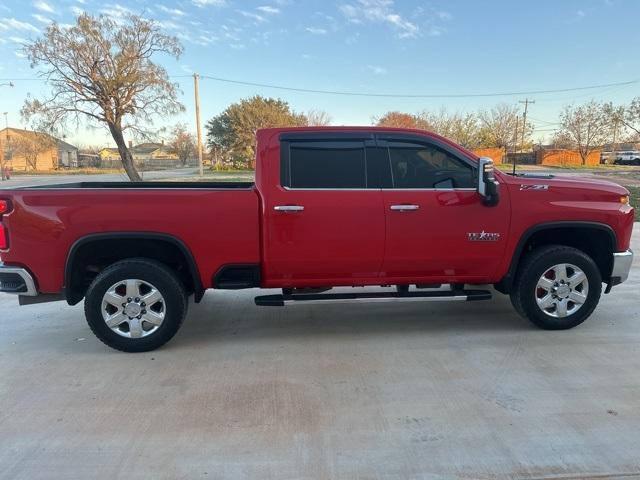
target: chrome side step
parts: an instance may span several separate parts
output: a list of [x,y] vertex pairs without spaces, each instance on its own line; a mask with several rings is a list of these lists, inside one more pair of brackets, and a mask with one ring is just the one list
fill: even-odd
[[255,303],[259,306],[279,306],[329,304],[360,303],[418,302],[451,301],[467,301],[488,300],[492,298],[491,292],[484,290],[452,290],[448,291],[416,292],[380,292],[320,294],[267,295],[255,297]]

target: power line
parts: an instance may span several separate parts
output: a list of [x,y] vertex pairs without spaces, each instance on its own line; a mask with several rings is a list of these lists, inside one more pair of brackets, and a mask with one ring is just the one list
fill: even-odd
[[[640,79],[604,84],[565,88],[538,90],[482,93],[459,93],[437,94],[412,94],[390,93],[372,93],[348,91],[313,89],[287,86],[267,83],[263,83],[217,77],[210,75],[200,75],[200,78],[226,83],[239,85],[306,93],[330,95],[365,97],[408,98],[469,98],[498,97],[528,95],[538,95],[581,91],[615,87],[621,87],[628,86],[640,83]],[[36,77],[34,78],[0,78],[0,81],[45,81],[45,79]],[[191,78],[193,75],[170,75],[170,78]]]
[[504,92],[484,93],[437,94],[409,94],[387,93],[371,93],[347,91],[327,90],[323,90],[302,88],[230,79],[201,74],[201,78],[220,82],[240,85],[307,93],[348,96],[373,97],[406,98],[457,98],[490,97],[545,94],[590,90],[610,87],[625,86],[640,83],[640,79],[635,79],[629,81],[569,88],[540,90]]

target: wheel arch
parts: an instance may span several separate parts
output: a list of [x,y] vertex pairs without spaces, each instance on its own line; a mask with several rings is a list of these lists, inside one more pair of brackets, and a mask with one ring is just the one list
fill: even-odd
[[[111,232],[89,234],[76,240],[69,250],[65,264],[64,277],[64,295],[69,305],[75,305],[81,301],[87,289],[87,273],[89,278],[110,264],[128,258],[141,257],[153,259],[170,266],[172,257],[178,273],[188,290],[194,294],[195,301],[199,302],[204,294],[204,290],[198,268],[192,253],[186,244],[180,239],[170,234],[149,232]],[[94,251],[107,246],[111,247],[108,254],[102,255],[95,259],[100,261],[95,265],[87,263]],[[143,247],[151,247],[150,252],[140,253]],[[132,249],[130,254],[126,253],[126,249]],[[87,272],[87,267],[93,268]]]
[[522,234],[514,250],[508,270],[505,276],[495,285],[496,289],[502,293],[510,293],[517,274],[518,268],[522,260],[527,253],[540,246],[553,244],[570,246],[578,249],[591,256],[598,266],[604,283],[610,283],[613,260],[613,256],[617,243],[615,232],[609,225],[597,222],[577,221],[559,221],[538,224],[531,227]]

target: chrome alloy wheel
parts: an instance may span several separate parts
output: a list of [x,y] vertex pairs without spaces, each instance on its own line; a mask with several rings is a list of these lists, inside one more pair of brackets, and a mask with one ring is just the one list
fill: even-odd
[[102,305],[102,317],[109,328],[119,335],[128,338],[141,338],[152,334],[162,325],[166,312],[166,306],[165,301],[158,289],[148,282],[137,279],[127,279],[118,282],[111,286],[103,296]]
[[535,296],[538,307],[546,314],[555,318],[563,318],[571,315],[578,311],[587,300],[589,284],[586,274],[579,268],[572,264],[565,263],[558,264],[545,271],[538,281],[535,290]]

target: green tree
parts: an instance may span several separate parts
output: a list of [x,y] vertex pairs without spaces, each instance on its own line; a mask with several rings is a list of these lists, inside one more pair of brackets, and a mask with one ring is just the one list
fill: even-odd
[[213,151],[223,151],[235,161],[240,162],[243,166],[248,167],[255,156],[255,135],[258,129],[278,127],[303,126],[307,124],[306,116],[293,112],[287,102],[280,99],[268,98],[260,96],[254,96],[240,101],[231,105],[221,113],[207,122],[206,127],[208,147]]

